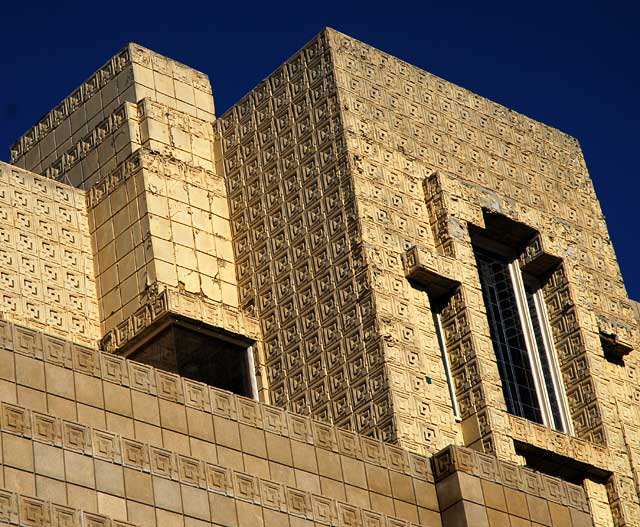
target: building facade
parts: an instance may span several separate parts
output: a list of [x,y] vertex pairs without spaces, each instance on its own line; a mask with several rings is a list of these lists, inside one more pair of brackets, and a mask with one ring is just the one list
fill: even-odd
[[2,465],[0,525],[57,526],[404,526],[640,526],[640,382],[638,305],[629,299],[577,140],[330,29],[326,29],[223,115],[216,117],[207,75],[130,43],[11,146],[11,164],[0,163],[0,372]]

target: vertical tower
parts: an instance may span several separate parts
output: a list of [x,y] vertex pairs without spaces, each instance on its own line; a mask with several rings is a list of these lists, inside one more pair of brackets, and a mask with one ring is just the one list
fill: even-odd
[[[629,411],[628,372],[633,371],[639,326],[623,286],[602,215],[576,140],[329,29],[289,60],[219,120],[242,305],[261,319],[268,381],[273,403],[423,452],[434,452],[452,441],[542,470],[551,456],[557,468],[578,460],[568,472],[585,483],[603,525],[622,517],[635,522],[638,498],[632,483],[636,469],[628,449]],[[491,302],[493,275],[479,272],[478,255],[487,253],[503,269],[498,288],[511,296]],[[629,460],[623,470],[611,470],[613,458]]]
[[[47,177],[87,190],[89,229],[92,238],[100,322],[103,347],[173,371],[228,388],[233,386],[238,393],[251,396],[258,389],[248,368],[254,369],[253,355],[245,352],[256,340],[255,323],[239,312],[225,187],[222,176],[217,170],[214,152],[213,101],[207,75],[133,44],[129,44],[28,132],[10,149],[15,164],[41,173]],[[210,347],[209,360],[215,362],[216,368],[202,366],[197,349]],[[229,371],[244,371],[239,377]]]

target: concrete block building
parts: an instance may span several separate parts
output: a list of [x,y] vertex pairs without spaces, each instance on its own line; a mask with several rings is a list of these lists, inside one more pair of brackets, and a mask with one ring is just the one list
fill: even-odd
[[0,165],[0,525],[150,527],[417,527],[492,526],[569,527],[640,526],[640,341],[638,305],[628,298],[580,147],[575,139],[328,28],[323,31],[224,114],[216,117],[208,75],[130,43],[13,144],[10,163]]

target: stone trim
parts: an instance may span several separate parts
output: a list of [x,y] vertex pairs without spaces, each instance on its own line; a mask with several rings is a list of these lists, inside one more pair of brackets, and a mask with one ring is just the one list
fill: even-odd
[[403,261],[405,269],[405,274],[407,278],[412,280],[424,287],[429,295],[438,301],[444,297],[450,297],[461,284],[456,278],[462,275],[459,262],[443,255],[435,255],[430,251],[418,246],[414,246],[403,253]]
[[570,457],[581,463],[592,466],[601,472],[614,472],[614,465],[610,451],[606,448],[596,444],[564,433],[558,432],[547,427],[517,416],[509,415],[510,434],[513,439],[532,446]]
[[10,159],[12,163],[25,154],[39,141],[46,135],[52,131],[66,118],[117,75],[131,63],[131,54],[130,45],[127,45],[93,74],[89,79],[82,84],[53,109],[42,117],[39,122],[22,135],[10,148]]

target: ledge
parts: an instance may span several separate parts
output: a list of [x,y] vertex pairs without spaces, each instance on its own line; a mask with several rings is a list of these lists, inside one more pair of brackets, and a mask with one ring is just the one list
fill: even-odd
[[413,246],[404,253],[403,260],[405,271],[405,276],[409,279],[423,287],[432,300],[441,301],[452,295],[460,285],[460,282],[451,276],[459,276],[458,262],[450,258],[440,255],[435,255],[417,247]]

